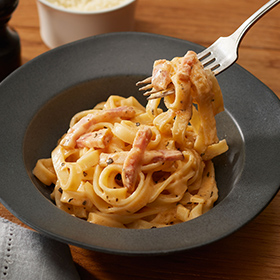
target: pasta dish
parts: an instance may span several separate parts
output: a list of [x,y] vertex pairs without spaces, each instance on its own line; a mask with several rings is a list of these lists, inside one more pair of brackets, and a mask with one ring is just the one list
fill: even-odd
[[[71,119],[68,131],[64,134],[51,154],[51,158],[38,160],[32,173],[43,183],[54,187],[51,197],[59,208],[75,216],[97,224],[114,227],[143,229],[148,228],[163,227],[187,221],[196,218],[211,209],[218,197],[214,167],[212,162],[213,158],[227,151],[228,147],[225,139],[219,140],[217,135],[215,115],[224,110],[222,93],[215,77],[210,70],[205,70],[193,51],[188,51],[184,57],[175,57],[170,61],[163,59],[154,62],[151,83],[152,92],[169,91],[169,95],[148,100],[145,108],[133,97],[126,98],[116,95],[110,96],[106,101],[98,104],[92,109],[79,112]],[[160,105],[162,99],[166,108]]]

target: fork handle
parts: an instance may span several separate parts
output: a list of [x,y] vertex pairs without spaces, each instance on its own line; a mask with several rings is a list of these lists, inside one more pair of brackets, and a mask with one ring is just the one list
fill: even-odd
[[243,23],[230,37],[231,37],[235,40],[237,45],[239,45],[240,42],[244,35],[253,24],[261,17],[267,12],[271,9],[276,5],[280,3],[280,0],[271,0],[265,4]]

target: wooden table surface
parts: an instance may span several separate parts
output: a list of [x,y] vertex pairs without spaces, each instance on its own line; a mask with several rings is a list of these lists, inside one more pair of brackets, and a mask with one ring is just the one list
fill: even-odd
[[[206,279],[246,279],[259,280],[280,279],[280,192],[262,213],[255,219],[238,231],[222,240],[198,249],[165,256],[149,257],[133,257],[110,255],[70,246],[74,261],[82,279]],[[247,18],[266,2],[265,0],[152,0],[138,0],[136,15],[135,31],[154,33],[185,39],[202,45],[208,46],[220,36],[228,36]],[[280,5],[278,5],[258,22],[247,34],[241,43],[238,63],[253,74],[274,91],[280,99]],[[25,63],[35,57],[49,50],[41,40],[39,29],[39,23],[36,4],[35,0],[21,0],[9,23],[20,34],[22,49],[22,62]],[[0,215],[12,221],[22,225],[22,223],[10,213],[0,203]]]

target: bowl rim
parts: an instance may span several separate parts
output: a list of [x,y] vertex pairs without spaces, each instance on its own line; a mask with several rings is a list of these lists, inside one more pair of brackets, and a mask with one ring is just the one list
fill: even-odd
[[138,1],[136,0],[128,0],[122,4],[114,7],[100,10],[94,11],[82,11],[69,9],[55,5],[51,3],[47,0],[37,0],[37,3],[40,3],[54,10],[68,14],[81,15],[100,15],[116,11],[126,7],[127,6],[128,6],[134,2]]

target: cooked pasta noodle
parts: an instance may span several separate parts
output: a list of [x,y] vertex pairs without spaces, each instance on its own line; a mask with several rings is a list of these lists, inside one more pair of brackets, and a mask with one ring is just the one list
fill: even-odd
[[155,61],[152,78],[152,85],[155,90],[162,90],[169,88],[175,92],[171,95],[164,97],[165,111],[159,107],[160,98],[149,100],[145,108],[133,97],[110,96],[107,101],[100,103],[92,109],[77,113],[70,122],[70,127],[51,154],[51,159],[39,159],[32,173],[45,185],[55,185],[51,197],[59,208],[75,216],[100,225],[125,228],[147,228],[162,227],[187,221],[197,217],[211,209],[218,197],[218,192],[212,159],[228,150],[227,141],[218,139],[216,128],[215,115],[224,110],[222,94],[216,78],[211,71],[204,70],[195,53],[190,51],[183,57],[177,57],[170,61],[164,60]]

